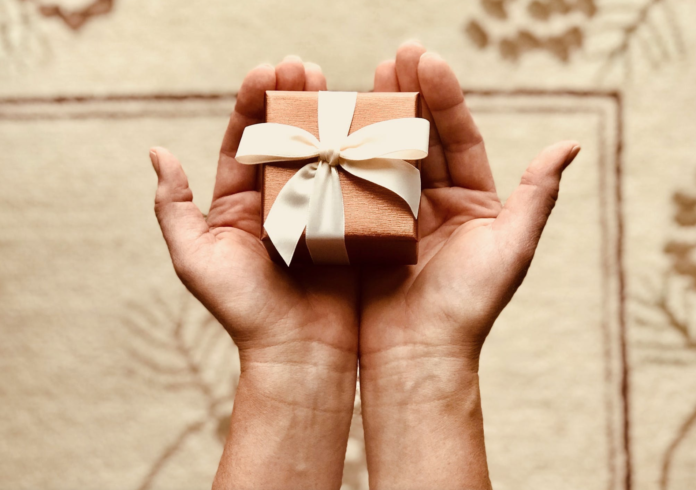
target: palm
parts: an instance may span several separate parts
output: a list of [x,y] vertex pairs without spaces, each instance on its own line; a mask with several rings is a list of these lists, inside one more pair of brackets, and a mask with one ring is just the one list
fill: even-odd
[[[493,229],[494,217],[500,212],[501,204],[495,194],[481,193],[481,202],[485,202],[485,207],[467,205],[472,194],[463,188],[450,187],[423,190],[422,209],[419,220],[421,235],[418,264],[402,270],[380,270],[366,273],[363,286],[364,309],[361,330],[361,350],[365,353],[387,350],[396,347],[421,343],[436,344],[480,343],[488,330],[483,313],[491,307],[485,304],[500,304],[500,299],[489,296],[497,279],[495,272],[504,270],[505,265],[501,260],[500,247]],[[455,326],[467,324],[468,331],[462,332]],[[484,305],[484,311],[479,311],[474,305]],[[497,287],[497,291],[508,291],[507,287]],[[392,291],[385,297],[380,291]]]
[[[423,97],[425,117],[431,119],[431,139],[430,152],[422,167],[423,189],[419,219],[421,240],[418,264],[404,268],[367,271],[362,284],[361,354],[386,353],[405,347],[462,348],[478,351],[493,322],[521,282],[529,265],[538,239],[554,200],[534,196],[535,185],[523,184],[504,208],[497,195],[481,137],[464,103],[460,87],[450,68],[440,58],[430,55],[421,57],[426,50],[415,44],[406,44],[400,48],[395,62],[381,64],[375,76],[375,91],[419,91]],[[560,168],[574,143],[559,143],[546,152],[544,158],[555,161],[538,176],[540,183],[546,178],[560,178]]]
[[356,277],[350,269],[307,268],[289,269],[272,262],[260,239],[260,194],[256,189],[256,168],[240,165],[233,157],[245,126],[263,121],[265,90],[325,90],[325,81],[322,72],[310,67],[306,70],[300,61],[293,58],[283,62],[277,68],[262,66],[250,72],[243,84],[223,142],[210,212],[205,220],[191,200],[184,171],[168,152],[158,149],[161,188],[163,176],[172,179],[169,187],[185,194],[186,203],[158,193],[158,215],[178,273],[186,285],[229,331],[240,348],[309,342],[316,342],[348,352],[357,350]]

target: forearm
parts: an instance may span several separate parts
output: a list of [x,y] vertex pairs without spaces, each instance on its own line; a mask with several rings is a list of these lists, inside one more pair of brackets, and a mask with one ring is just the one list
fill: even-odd
[[213,487],[214,490],[249,489],[338,489],[341,485],[344,458],[354,403],[357,362],[356,353],[336,352],[332,348],[318,344],[311,344],[308,350],[296,349],[295,353],[288,355],[286,346],[263,349],[241,358],[242,370],[231,421],[230,431]]
[[360,369],[362,408],[371,489],[420,489],[424,488],[482,490],[491,488],[487,469],[477,367],[453,354],[450,349],[436,349],[408,346],[386,352],[362,356]]

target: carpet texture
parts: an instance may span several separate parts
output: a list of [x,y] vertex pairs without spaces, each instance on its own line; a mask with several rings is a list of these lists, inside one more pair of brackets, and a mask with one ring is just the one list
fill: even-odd
[[[581,141],[584,150],[565,174],[559,200],[526,281],[494,327],[482,354],[481,385],[491,477],[496,490],[688,490],[696,488],[696,213],[696,29],[696,3],[685,0],[367,0],[327,1],[0,0],[0,481],[0,489],[209,489],[220,456],[239,369],[232,342],[205,310],[178,284],[152,210],[155,180],[147,155],[149,146],[166,146],[183,161],[198,205],[205,211],[211,199],[218,147],[241,80],[251,67],[293,53],[322,65],[331,90],[370,91],[374,68],[405,40],[416,38],[451,62],[485,138],[501,198],[509,195],[527,164],[541,148],[565,137]],[[358,399],[346,457],[343,489],[368,489]]]

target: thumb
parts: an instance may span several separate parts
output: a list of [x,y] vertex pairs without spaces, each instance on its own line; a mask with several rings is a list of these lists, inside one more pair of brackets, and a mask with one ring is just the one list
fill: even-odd
[[193,195],[189,187],[187,177],[179,161],[167,149],[157,147],[150,150],[150,157],[158,178],[158,183],[155,200],[155,212],[165,240],[168,246],[175,270],[181,276],[187,268],[186,257],[191,248],[200,237],[210,230],[201,212],[192,201]]
[[520,184],[506,202],[504,207],[495,222],[496,227],[500,226],[510,238],[514,249],[525,256],[531,261],[542,232],[555,205],[558,196],[562,172],[575,158],[580,150],[579,143],[572,141],[562,141],[544,149],[532,162],[524,173]]

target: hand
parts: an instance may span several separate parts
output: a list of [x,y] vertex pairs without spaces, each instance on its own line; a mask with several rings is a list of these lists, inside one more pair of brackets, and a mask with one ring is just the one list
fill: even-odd
[[490,488],[484,448],[477,375],[480,350],[494,322],[521,283],[530,264],[543,229],[557,198],[562,171],[580,151],[577,142],[560,142],[546,149],[529,165],[520,185],[503,206],[498,198],[485,151],[483,140],[464,102],[461,87],[447,63],[418,44],[408,42],[397,51],[396,61],[381,63],[376,72],[374,91],[419,91],[423,96],[424,114],[431,122],[430,150],[422,166],[422,196],[419,220],[421,242],[418,265],[408,267],[365,271],[362,283],[362,310],[360,330],[360,376],[371,488]]
[[268,487],[319,488],[339,488],[341,481],[343,462],[354,401],[357,363],[357,281],[355,272],[346,268],[288,268],[273,263],[259,238],[261,227],[261,197],[256,183],[257,167],[240,165],[234,158],[244,127],[263,121],[265,90],[326,90],[326,81],[318,65],[302,63],[298,57],[288,57],[276,67],[262,65],[251,71],[244,80],[221,147],[213,199],[208,216],[204,217],[193,202],[186,175],[177,159],[161,147],[151,150],[151,159],[158,176],[155,210],[176,271],[185,285],[215,316],[228,331],[239,348],[242,371],[236,397],[231,429],[214,488],[264,488]]

